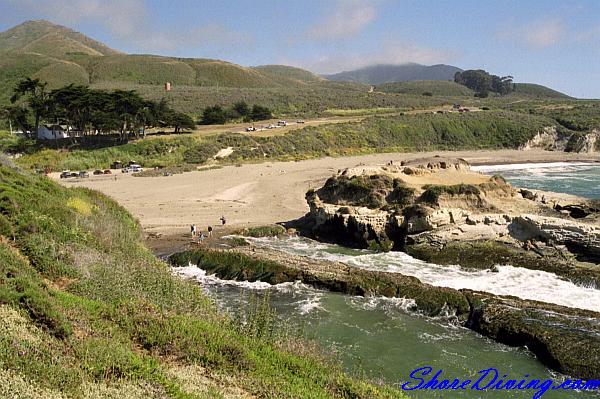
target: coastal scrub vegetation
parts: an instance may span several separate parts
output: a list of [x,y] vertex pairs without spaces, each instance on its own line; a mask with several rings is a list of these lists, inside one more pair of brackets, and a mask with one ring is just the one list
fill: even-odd
[[[403,152],[435,150],[484,149],[517,148],[532,138],[545,127],[555,125],[554,120],[544,116],[498,110],[464,114],[427,114],[384,116],[373,116],[362,121],[314,126],[308,126],[302,129],[291,131],[282,136],[256,137],[234,133],[227,133],[201,138],[191,136],[145,140],[113,147],[88,150],[74,148],[68,152],[44,149],[34,146],[16,161],[24,167],[61,169],[106,168],[116,159],[134,159],[145,167],[168,166],[183,164],[200,164],[209,161],[223,148],[232,147],[233,152],[219,163],[238,163],[244,161],[279,160],[295,160],[323,156],[340,156],[379,152]],[[9,146],[3,150],[13,153],[18,152]]]
[[286,233],[285,227],[276,224],[274,225],[270,225],[260,226],[245,228],[236,232],[236,234],[249,237],[274,237],[282,235]]
[[414,200],[415,190],[407,186],[399,179],[394,179],[386,175],[377,174],[379,175],[368,175],[348,176],[344,175],[332,177],[327,180],[323,187],[316,191],[320,198],[326,202],[344,205],[362,206],[374,209],[386,206],[394,206],[403,207],[408,205]]
[[[166,264],[156,258],[144,247],[139,224],[130,214],[106,196],[92,190],[63,188],[45,177],[21,171],[4,162],[0,167],[0,373],[2,397],[67,398],[71,397],[186,398],[229,397],[327,398],[331,397],[348,398],[400,397],[399,393],[388,388],[372,385],[344,374],[340,368],[317,353],[306,350],[300,354],[271,334],[249,334],[234,320],[218,313],[211,300],[193,283],[174,277]],[[265,308],[257,305],[258,320],[264,320]]]
[[209,106],[204,109],[200,122],[203,125],[213,125],[224,124],[236,120],[241,120],[245,122],[257,121],[270,119],[273,117],[272,112],[269,108],[261,105],[255,104],[251,107],[244,101],[238,101],[229,108],[224,108],[220,105]]
[[477,196],[481,194],[480,190],[477,186],[469,184],[460,184],[456,185],[429,185],[423,186],[424,191],[419,198],[421,201],[432,204],[437,204],[441,196],[445,194],[452,196],[458,196],[462,195],[467,196],[472,195]]

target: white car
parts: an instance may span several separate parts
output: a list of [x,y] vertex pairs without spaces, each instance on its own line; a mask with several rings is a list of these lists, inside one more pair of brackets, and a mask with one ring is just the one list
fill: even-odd
[[122,170],[123,173],[133,173],[142,172],[143,170],[143,169],[140,165],[136,164],[132,164]]

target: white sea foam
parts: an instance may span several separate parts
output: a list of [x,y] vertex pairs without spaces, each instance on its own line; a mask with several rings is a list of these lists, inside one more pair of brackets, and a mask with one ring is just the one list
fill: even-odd
[[458,289],[470,289],[483,291],[498,295],[508,295],[571,307],[600,311],[600,290],[577,285],[554,274],[543,271],[503,265],[498,265],[498,272],[491,272],[487,270],[473,270],[462,268],[458,265],[442,266],[421,261],[401,252],[377,253],[369,253],[363,250],[360,255],[335,254],[339,247],[305,239],[294,238],[277,240],[269,239],[254,240],[255,245],[262,245],[294,254],[309,256],[316,259],[324,259],[342,262],[357,268],[390,272],[413,276],[427,284]]
[[214,275],[209,275],[203,270],[194,265],[190,265],[186,267],[176,267],[172,268],[173,273],[182,277],[199,282],[203,286],[231,286],[246,290],[260,291],[269,290],[274,290],[281,293],[292,294],[299,294],[301,299],[293,303],[299,312],[304,315],[312,312],[316,310],[322,310],[321,303],[322,293],[306,285],[299,281],[276,284],[270,284],[266,282],[257,281],[253,282],[221,279]]
[[587,167],[600,166],[598,163],[582,162],[552,162],[550,163],[526,163],[514,164],[492,165],[487,165],[471,166],[471,170],[478,171],[483,173],[507,171],[520,170],[526,170],[530,171],[538,169],[549,169],[551,168],[559,170],[563,168],[567,168],[576,167],[574,168]]
[[298,309],[300,314],[305,315],[317,310],[324,310],[321,306],[321,301],[322,295],[318,294],[314,294],[316,295],[311,295],[307,297],[296,302],[295,304]]
[[207,285],[220,285],[222,284],[236,286],[248,289],[257,290],[264,290],[272,287],[272,285],[268,283],[259,281],[253,282],[246,281],[226,280],[220,279],[214,275],[209,275],[203,270],[193,265],[190,265],[186,267],[177,267],[172,269],[175,274],[186,278],[195,280]]

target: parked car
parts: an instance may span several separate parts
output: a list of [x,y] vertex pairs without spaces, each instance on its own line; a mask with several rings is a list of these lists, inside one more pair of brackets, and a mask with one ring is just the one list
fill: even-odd
[[306,122],[304,120],[300,119],[298,121],[297,119],[297,124],[303,124]]
[[246,132],[250,132],[258,130],[256,128],[252,126],[253,127],[248,127],[246,128]]
[[76,178],[80,176],[79,175],[77,172],[71,172],[70,177]]
[[140,165],[136,164],[133,164],[129,166],[123,169],[122,168],[122,173],[133,173],[142,172],[143,170],[143,169]]
[[280,120],[279,122],[278,120],[278,126],[287,126],[288,124],[288,122],[284,120]]
[[89,173],[86,171],[80,171],[78,175],[79,178],[89,178]]
[[63,170],[60,175],[60,179],[67,178],[71,177],[71,173],[70,170]]
[[106,175],[112,174],[111,170],[107,169],[103,171],[103,174]]
[[94,170],[93,175],[102,175],[105,173],[103,172],[105,171],[101,170],[97,169],[99,170]]

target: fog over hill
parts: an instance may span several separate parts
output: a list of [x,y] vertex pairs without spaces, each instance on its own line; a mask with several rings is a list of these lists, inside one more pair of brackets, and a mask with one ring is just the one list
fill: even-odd
[[451,65],[439,64],[430,66],[413,63],[408,63],[399,65],[383,64],[374,65],[350,71],[344,71],[339,73],[327,75],[322,75],[327,79],[337,81],[350,81],[375,85],[393,82],[423,80],[453,80],[456,72],[462,72],[462,69]]

